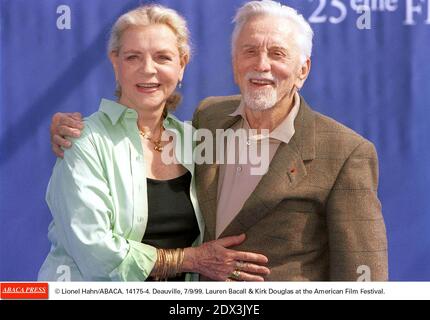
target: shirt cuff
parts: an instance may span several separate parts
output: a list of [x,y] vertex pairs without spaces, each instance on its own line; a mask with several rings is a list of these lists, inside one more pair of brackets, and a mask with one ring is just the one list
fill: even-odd
[[131,240],[127,240],[130,246],[129,251],[125,258],[119,266],[108,275],[114,281],[144,281],[150,274],[155,264],[157,257],[157,250],[155,247]]

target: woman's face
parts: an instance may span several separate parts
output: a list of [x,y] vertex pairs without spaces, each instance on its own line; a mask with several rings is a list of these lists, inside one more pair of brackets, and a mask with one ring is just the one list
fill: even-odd
[[165,25],[160,24],[141,27],[130,27],[123,32],[120,43],[121,43],[119,52],[115,53],[111,53],[110,57],[114,68],[116,78],[121,88],[121,96],[119,102],[124,105],[134,109],[145,109],[151,111],[155,111],[160,108],[164,108],[165,102],[175,89],[179,80],[182,80],[185,66],[184,59],[181,60],[177,44],[177,38],[171,29]]

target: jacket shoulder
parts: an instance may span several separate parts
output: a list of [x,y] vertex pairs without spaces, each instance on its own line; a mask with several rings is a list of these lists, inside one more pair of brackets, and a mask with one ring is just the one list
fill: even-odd
[[227,112],[230,110],[234,111],[240,103],[241,97],[240,95],[232,95],[230,96],[214,96],[208,97],[202,100],[197,108],[196,113],[200,113],[205,114],[213,112]]
[[331,118],[314,111],[315,115],[315,121],[316,141],[317,149],[324,154],[325,152],[336,153],[340,156],[348,157],[352,152],[360,146],[366,146],[366,149],[373,153],[374,149],[374,144],[350,128]]

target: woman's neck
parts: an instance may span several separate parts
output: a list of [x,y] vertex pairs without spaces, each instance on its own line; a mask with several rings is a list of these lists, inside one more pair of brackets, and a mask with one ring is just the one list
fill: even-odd
[[163,118],[163,109],[158,109],[154,111],[148,110],[136,110],[138,114],[138,118],[137,123],[139,130],[140,130],[154,134],[158,131],[162,124]]
[[139,130],[144,132],[153,134],[157,133],[162,123],[163,119],[164,105],[156,108],[152,108],[143,106],[135,106],[135,104],[131,103],[124,98],[122,99],[120,98],[118,102],[136,111],[138,115],[137,123]]

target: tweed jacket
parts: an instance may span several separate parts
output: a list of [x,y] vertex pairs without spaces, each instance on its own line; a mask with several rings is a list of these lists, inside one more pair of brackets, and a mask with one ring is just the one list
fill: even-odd
[[[373,144],[345,126],[312,110],[301,96],[300,108],[294,123],[295,133],[289,144],[281,143],[265,174],[238,214],[219,237],[247,233],[246,241],[233,249],[262,253],[268,257],[271,273],[265,280],[272,281],[292,280],[297,281],[354,281],[361,280],[384,281],[388,278],[386,230],[377,194],[378,180],[378,163],[376,151]],[[204,240],[209,241],[215,238],[219,165],[215,163],[196,166],[196,184],[199,203],[206,225]],[[205,128],[211,130],[215,136],[215,129],[228,129],[241,118],[229,116],[240,104],[240,96],[210,97],[202,101],[194,115],[193,123],[196,128]],[[214,147],[218,142],[214,138]]]

